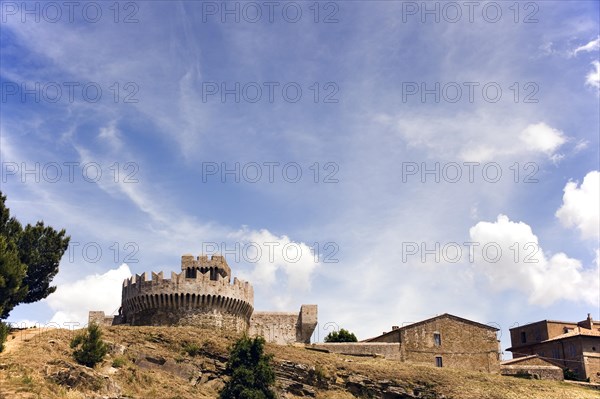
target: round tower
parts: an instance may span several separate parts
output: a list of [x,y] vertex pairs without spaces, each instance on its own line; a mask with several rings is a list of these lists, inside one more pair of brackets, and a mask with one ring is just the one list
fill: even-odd
[[148,280],[145,273],[128,278],[123,282],[121,316],[124,323],[132,325],[189,325],[210,328],[221,328],[238,332],[247,332],[253,310],[253,288],[249,283],[235,278],[231,284],[231,270],[223,256],[213,256],[209,259],[205,256],[194,257],[186,254],[181,257],[181,273],[172,273],[170,279],[165,279],[162,272],[152,274],[152,278]]

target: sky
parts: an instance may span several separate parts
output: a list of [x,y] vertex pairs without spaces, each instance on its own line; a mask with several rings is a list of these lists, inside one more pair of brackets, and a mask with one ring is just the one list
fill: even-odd
[[460,2],[363,1],[227,2],[196,1],[28,2],[1,1],[0,6],[0,124],[1,188],[12,214],[24,223],[43,221],[72,237],[54,281],[58,290],[43,301],[16,307],[7,320],[14,323],[53,323],[63,326],[84,325],[89,310],[118,311],[122,280],[136,273],[180,270],[181,254],[224,254],[235,275],[254,284],[256,310],[297,311],[301,304],[319,304],[319,323],[312,340],[318,341],[335,328],[347,328],[363,340],[402,325],[446,313],[497,326],[503,350],[510,346],[509,328],[543,319],[581,321],[589,314],[600,320],[599,212],[600,56],[600,4],[596,1]]

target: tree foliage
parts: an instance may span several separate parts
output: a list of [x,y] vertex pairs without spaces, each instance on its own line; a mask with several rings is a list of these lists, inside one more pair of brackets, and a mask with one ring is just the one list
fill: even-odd
[[23,280],[26,276],[27,266],[20,261],[17,247],[14,242],[9,242],[5,236],[0,235],[0,319],[5,318],[16,304],[24,300],[27,294],[27,286],[23,286]]
[[24,228],[16,218],[10,216],[10,210],[5,206],[6,197],[0,191],[0,319],[6,319],[13,308],[21,303],[30,303],[42,300],[57,289],[49,284],[57,273],[60,260],[68,247],[70,237],[66,235],[65,229],[58,231],[40,221],[33,225],[27,224]]
[[264,354],[264,347],[265,341],[263,337],[250,338],[245,336],[236,341],[232,348],[225,373],[231,377],[221,392],[220,399],[273,399],[277,397],[271,387],[275,381],[275,374],[271,365],[272,355],[268,355]]
[[74,350],[73,355],[76,361],[81,364],[90,367],[94,367],[97,363],[101,362],[108,351],[108,347],[101,338],[102,334],[100,326],[92,322],[85,331],[78,335],[72,340],[70,345]]
[[10,326],[2,322],[0,322],[0,352],[2,352],[4,348],[4,343],[10,331]]
[[342,328],[338,331],[334,331],[329,333],[325,338],[324,341],[333,343],[338,342],[357,342],[357,339],[354,333],[352,333],[347,330]]

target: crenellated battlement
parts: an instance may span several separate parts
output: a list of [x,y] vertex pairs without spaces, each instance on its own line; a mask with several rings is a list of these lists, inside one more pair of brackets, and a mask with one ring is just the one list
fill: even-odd
[[199,255],[195,260],[192,254],[186,254],[181,257],[181,270],[186,272],[186,277],[195,277],[197,273],[204,274],[208,273],[211,277],[211,279],[215,279],[217,275],[230,279],[231,274],[231,270],[224,257],[220,255],[213,255],[210,259],[205,255]]
[[146,293],[151,294],[180,292],[200,294],[212,294],[224,296],[232,296],[253,304],[254,294],[253,287],[249,282],[235,278],[231,284],[229,277],[223,277],[218,273],[213,281],[209,272],[202,273],[198,272],[194,277],[187,277],[187,272],[183,271],[179,273],[171,272],[171,278],[164,278],[163,272],[156,273],[151,271],[151,279],[148,279],[147,273],[137,274],[123,281],[123,300]]

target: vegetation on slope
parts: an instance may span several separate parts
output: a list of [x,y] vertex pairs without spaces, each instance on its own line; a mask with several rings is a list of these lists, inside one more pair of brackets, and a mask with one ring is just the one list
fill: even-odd
[[[118,327],[103,328],[103,338],[109,349],[107,357],[93,369],[77,364],[72,357],[70,342],[78,332],[63,330],[51,330],[27,339],[19,345],[8,348],[6,353],[0,354],[0,398],[22,399],[37,398],[51,399],[107,398],[171,399],[204,398],[216,399],[228,380],[226,373],[229,351],[238,336],[231,334],[186,327]],[[273,356],[272,362],[276,377],[275,390],[280,398],[313,397],[320,399],[349,399],[359,397],[380,397],[383,389],[388,390],[390,398],[503,399],[598,399],[598,391],[562,382],[527,380],[475,372],[470,372],[394,362],[378,358],[354,357],[310,351],[298,346],[281,346],[266,344],[265,352]],[[20,340],[9,337],[10,344]]]

